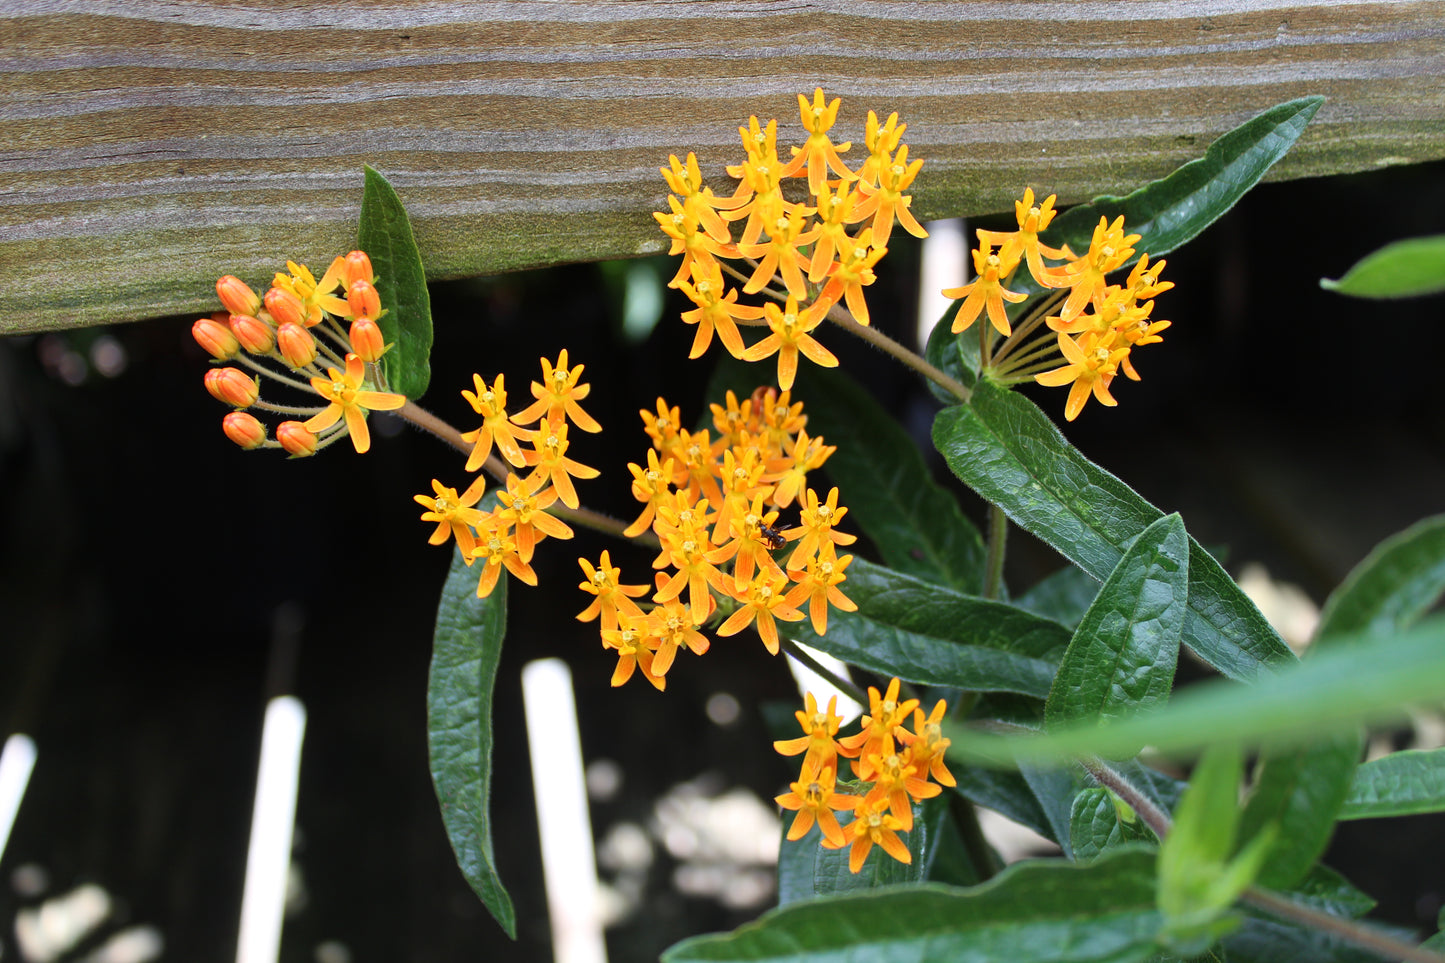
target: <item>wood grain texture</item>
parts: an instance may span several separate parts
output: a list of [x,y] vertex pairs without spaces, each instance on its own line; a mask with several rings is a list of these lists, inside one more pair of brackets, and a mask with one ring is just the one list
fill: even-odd
[[0,9],[0,334],[213,310],[213,280],[225,272],[263,283],[287,256],[319,264],[353,243],[365,161],[388,175],[408,205],[430,276],[453,277],[663,250],[651,214],[666,197],[657,169],[671,153],[695,149],[709,177],[740,155],[735,129],[752,113],[779,118],[788,139],[799,132],[795,95],[820,85],[845,100],[837,131],[857,138],[867,109],[902,114],[912,157],[926,158],[913,209],[924,218],[1001,210],[1027,184],[1070,201],[1131,188],[1199,154],[1213,137],[1276,102],[1314,93],[1330,98],[1276,175],[1292,178],[1445,157],[1445,4],[1215,0],[1211,2],[803,2],[682,0],[462,2],[452,0],[322,3],[8,0]]

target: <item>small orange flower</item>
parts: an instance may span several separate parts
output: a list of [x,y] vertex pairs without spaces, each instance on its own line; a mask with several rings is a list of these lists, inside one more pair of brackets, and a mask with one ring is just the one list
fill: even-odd
[[863,728],[859,733],[839,740],[839,744],[851,754],[857,753],[858,761],[853,764],[856,774],[863,779],[873,779],[871,758],[880,756],[887,757],[896,751],[895,737],[904,731],[901,726],[918,705],[917,698],[899,702],[900,680],[895,677],[890,682],[885,694],[881,695],[875,687],[869,686],[870,709],[861,719]]
[[957,782],[945,766],[945,753],[952,741],[942,735],[941,722],[947,710],[947,703],[940,699],[926,719],[921,708],[914,709],[914,727],[909,746],[913,761],[921,773],[926,773],[943,786],[953,787]]
[[643,614],[632,599],[647,594],[646,585],[619,585],[620,568],[612,566],[609,551],[603,550],[597,568],[584,558],[578,559],[586,580],[578,584],[579,589],[596,597],[590,605],[575,617],[580,621],[587,622],[600,617],[604,631],[618,628],[618,614],[639,617]]
[[462,435],[463,441],[472,442],[474,446],[466,464],[466,471],[475,471],[484,464],[494,444],[501,455],[512,465],[520,467],[526,464],[525,456],[517,441],[531,441],[534,431],[513,425],[505,410],[507,399],[503,374],[498,374],[492,387],[488,388],[479,374],[473,374],[475,393],[463,389],[461,393],[474,412],[483,416],[483,423],[480,428]]
[[[849,864],[850,872],[857,873],[862,867],[872,847],[877,844],[894,859],[906,864],[911,863],[911,854],[897,834],[903,828],[897,818],[889,813],[889,801],[885,799],[869,801],[865,798],[858,803],[854,810],[854,820],[844,828],[845,842],[851,841]],[[825,848],[842,848],[825,840],[823,844]]]
[[525,562],[531,561],[536,543],[548,536],[565,540],[574,537],[574,531],[566,524],[545,511],[558,499],[556,488],[547,488],[534,494],[525,482],[509,471],[507,478],[506,489],[498,492],[497,497],[502,506],[496,513],[498,520],[512,528],[520,557]]
[[[355,315],[345,298],[336,296],[334,292],[345,283],[346,259],[338,256],[332,262],[319,282],[304,264],[287,261],[288,274],[277,273],[273,279],[273,285],[266,298],[266,305],[278,322],[294,321],[310,328],[323,321],[323,313],[349,320]],[[286,303],[283,309],[285,317],[272,310],[272,292],[280,291],[291,297],[280,299]],[[299,309],[300,318],[289,316]]]
[[858,796],[835,793],[836,775],[832,766],[806,760],[798,782],[790,784],[790,792],[774,798],[782,809],[798,811],[787,835],[788,840],[795,841],[804,837],[816,820],[825,841],[833,848],[841,848],[846,842],[843,830],[834,814],[834,810],[847,810],[861,803]]
[[536,574],[530,566],[521,560],[514,540],[498,529],[485,532],[473,550],[471,558],[485,562],[479,579],[477,597],[485,598],[494,590],[501,570],[504,567],[524,583],[535,586],[537,582]]
[[604,647],[614,649],[618,652],[618,662],[611,679],[611,686],[616,687],[621,686],[631,678],[636,668],[640,665],[645,679],[660,691],[665,689],[666,680],[662,673],[654,674],[654,648],[658,641],[652,633],[649,618],[641,615],[623,615],[618,628],[601,630]]
[[472,530],[482,525],[485,513],[474,507],[483,495],[485,488],[485,476],[479,477],[459,496],[456,489],[442,485],[439,480],[433,479],[434,496],[415,495],[414,500],[426,509],[420,520],[437,524],[428,541],[430,545],[439,545],[446,541],[449,534],[454,537],[466,561],[470,566],[475,542]]
[[311,378],[312,388],[330,403],[327,408],[304,423],[307,431],[318,432],[331,427],[343,418],[357,453],[365,453],[370,448],[370,439],[364,412],[368,410],[392,410],[400,408],[407,402],[403,395],[362,389],[366,365],[356,354],[347,354],[345,373],[333,368],[328,369],[328,378]]
[[826,312],[813,309],[800,316],[795,296],[788,294],[785,308],[781,309],[773,302],[765,303],[763,310],[772,333],[743,352],[743,361],[759,361],[778,353],[778,386],[785,390],[792,388],[795,379],[800,353],[816,364],[825,367],[836,367],[839,363],[835,356],[811,336],[810,332],[821,324]]
[[803,620],[804,615],[786,602],[786,595],[783,590],[787,583],[787,578],[764,569],[748,584],[741,600],[745,603],[718,628],[717,635],[723,637],[734,635],[750,624],[756,623],[756,630],[770,653],[776,655],[781,648],[775,620],[779,619],[790,622]]
[[833,543],[826,542],[821,552],[809,562],[805,572],[789,571],[797,583],[789,592],[786,601],[795,606],[799,606],[806,600],[813,630],[820,636],[826,633],[828,609],[829,604],[842,611],[852,612],[857,610],[857,605],[845,596],[838,587],[846,578],[844,571],[854,558],[850,554],[836,559]]
[[826,183],[829,168],[845,182],[853,180],[857,177],[846,165],[839,155],[849,150],[852,143],[834,144],[827,133],[834,126],[842,98],[835,98],[826,106],[822,87],[816,89],[812,103],[802,94],[797,94],[802,125],[810,133],[803,147],[779,174],[783,177],[793,177],[806,166],[810,192],[816,196]]
[[1091,392],[1102,404],[1112,407],[1118,404],[1109,391],[1109,385],[1119,365],[1128,355],[1130,346],[1112,347],[1110,342],[1097,340],[1093,334],[1086,334],[1082,345],[1063,333],[1058,335],[1060,349],[1069,363],[1062,367],[1035,376],[1036,382],[1049,386],[1060,386],[1073,382],[1066,404],[1065,415],[1068,421],[1074,420],[1087,402]]
[[869,325],[869,313],[862,289],[877,280],[873,269],[879,259],[887,253],[887,248],[874,243],[871,228],[866,228],[850,241],[845,234],[839,238],[838,260],[828,267],[828,279],[813,308],[823,313],[842,298],[856,321],[864,325]]
[[544,356],[541,360],[543,371],[542,383],[531,382],[531,391],[536,401],[527,408],[512,417],[512,422],[521,425],[528,425],[546,418],[547,422],[558,422],[565,418],[582,430],[591,433],[601,432],[601,426],[581,408],[579,402],[590,394],[590,384],[577,383],[586,365],[579,364],[568,368],[568,351],[562,348],[555,367]]
[[549,422],[538,429],[533,440],[534,451],[523,452],[526,464],[535,468],[527,478],[527,483],[533,491],[537,491],[549,483],[556,489],[563,504],[572,509],[579,508],[580,502],[571,478],[589,479],[597,477],[601,472],[565,456],[569,445],[567,434],[568,425],[564,422]]
[[809,765],[831,767],[835,766],[838,753],[836,738],[842,719],[837,713],[837,695],[831,696],[826,711],[819,710],[815,696],[809,691],[805,696],[805,710],[795,711],[795,717],[806,735],[790,740],[780,740],[773,743],[774,749],[782,755],[791,756],[806,752],[803,763],[805,770]]
[[693,272],[693,283],[678,281],[676,286],[698,306],[694,309],[683,313],[680,318],[686,323],[699,325],[688,357],[695,359],[703,355],[709,346],[715,329],[726,350],[734,357],[741,359],[745,348],[735,320],[757,320],[763,316],[763,308],[737,303],[737,289],[727,289],[720,266],[715,263]]
[[985,245],[972,251],[977,275],[975,280],[958,288],[944,289],[942,295],[952,299],[963,298],[950,330],[953,334],[960,333],[970,327],[985,308],[991,323],[1000,334],[1007,336],[1012,332],[1003,301],[1020,302],[1026,299],[1026,294],[1009,291],[1002,286],[1002,260]]

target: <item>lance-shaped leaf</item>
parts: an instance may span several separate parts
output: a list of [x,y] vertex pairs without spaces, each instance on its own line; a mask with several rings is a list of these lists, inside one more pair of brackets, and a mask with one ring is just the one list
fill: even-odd
[[[1093,463],[1071,446],[1048,418],[1028,399],[980,380],[970,404],[943,409],[934,421],[934,442],[953,471],[983,497],[1000,506],[1017,524],[1044,540],[1097,579],[1107,579],[1135,538],[1164,514],[1114,476]],[[1190,539],[1188,608],[1182,629],[1183,641],[1202,659],[1226,675],[1243,680],[1254,680],[1271,666],[1292,661],[1291,652],[1255,606],[1207,552]]]
[[896,419],[850,377],[837,371],[809,368],[799,374],[793,397],[804,402],[809,434],[818,434],[837,449],[822,469],[840,488],[841,502],[849,509],[842,528],[853,522],[872,539],[889,568],[971,594],[978,594],[982,587],[986,551],[978,528],[963,515],[955,497],[933,481],[917,444],[903,431]]
[[1067,645],[1068,633],[1065,627],[1007,604],[953,592],[929,582],[898,573],[855,557],[840,588],[858,607],[856,614],[830,610],[826,635],[816,636],[807,620],[786,627],[799,640],[860,667],[916,683],[947,686],[974,691],[1014,692],[1044,698],[1054,677],[1056,655]]
[[430,378],[429,358],[433,337],[430,303],[423,266],[408,217],[399,196],[385,177],[371,167],[366,166],[358,245],[369,257],[377,277],[376,288],[385,312],[377,321],[386,343],[392,346],[381,359],[389,389],[414,400],[424,394]]
[[445,584],[437,616],[427,699],[430,766],[444,824],[462,874],[497,921],[514,940],[517,935],[513,905],[495,867],[489,810],[492,756],[492,694],[506,623],[506,578],[502,579],[487,599],[476,598],[477,573],[467,567],[457,551]]
[[1013,604],[1046,618],[1052,619],[1072,628],[1076,628],[1100,590],[1100,583],[1077,566],[1067,566],[1041,580],[1026,591],[1012,599]]
[[1164,708],[1140,714],[1101,729],[1092,724],[1072,725],[1040,735],[997,735],[951,727],[945,731],[952,741],[949,757],[1008,767],[1022,761],[1044,764],[1086,754],[1108,756],[1123,753],[1142,741],[1166,754],[1188,754],[1214,742],[1231,741],[1274,749],[1307,744],[1323,736],[1349,731],[1361,723],[1401,719],[1404,705],[1445,700],[1445,661],[1438,656],[1445,647],[1445,615],[1427,619],[1406,632],[1380,637],[1356,636],[1311,659],[1280,669],[1263,685],[1243,685],[1227,680],[1210,680],[1174,694]]
[[1123,197],[1104,195],[1087,204],[1077,205],[1057,217],[1041,239],[1051,246],[1068,243],[1077,254],[1088,250],[1093,230],[1101,217],[1111,221],[1124,215],[1126,232],[1142,236],[1135,248],[1155,259],[1185,244],[1225,213],[1289,151],[1325,99],[1316,95],[1278,104],[1216,139],[1201,157]]
[[1321,279],[1321,287],[1343,294],[1366,298],[1403,298],[1445,292],[1445,235],[1433,235],[1394,242],[1370,254],[1350,268],[1339,280]]
[[1175,513],[1152,523],[1127,550],[1079,624],[1062,659],[1046,705],[1045,720],[1050,726],[1087,719],[1109,722],[1142,710],[1157,707],[1167,700],[1172,685],[1188,590],[1189,541],[1181,518]]
[[[1324,852],[1352,784],[1363,747],[1363,735],[1354,731],[1294,751],[1266,756],[1243,820],[1247,831],[1253,833],[1272,823],[1281,830],[1259,880],[1263,885],[1278,889],[1291,888]],[[1379,636],[1407,629],[1436,603],[1445,587],[1445,515],[1426,520],[1384,541],[1351,572],[1326,603],[1310,653],[1327,652],[1357,631]]]
[[1363,764],[1355,771],[1353,781],[1338,815],[1340,820],[1402,816],[1445,811],[1445,749],[1399,751]]
[[1155,903],[1154,855],[1145,851],[1121,850],[1085,867],[1056,860],[1019,862],[982,886],[962,890],[933,884],[802,902],[777,909],[731,933],[697,937],[673,946],[663,956],[664,963],[731,961],[751,963],[820,963],[850,960],[946,960],[957,963],[1123,963],[1150,958],[1158,949],[1153,942],[1162,925]]

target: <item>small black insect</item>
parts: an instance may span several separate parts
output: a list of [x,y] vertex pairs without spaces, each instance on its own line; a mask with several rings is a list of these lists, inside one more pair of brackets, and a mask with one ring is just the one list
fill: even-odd
[[786,542],[786,540],[782,534],[767,524],[760,521],[759,526],[760,533],[763,541],[770,551],[775,551],[783,547]]

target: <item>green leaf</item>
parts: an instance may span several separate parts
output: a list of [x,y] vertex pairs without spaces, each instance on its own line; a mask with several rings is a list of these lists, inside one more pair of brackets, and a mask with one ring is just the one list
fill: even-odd
[[1041,698],[1047,694],[1055,669],[1054,655],[1067,644],[1068,632],[1061,626],[1004,603],[965,595],[855,558],[840,589],[859,606],[856,614],[830,610],[826,635],[817,636],[808,621],[796,623],[788,630],[801,641],[855,665],[886,676],[895,675],[906,681],[976,691],[1016,692]]
[[1044,766],[1021,763],[1017,768],[1035,797],[1046,819],[1047,829],[1044,835],[1058,843],[1066,858],[1074,859],[1070,830],[1073,799],[1081,788],[1080,781],[1075,775],[1076,767]]
[[981,593],[986,551],[978,528],[963,515],[956,498],[933,480],[918,446],[899,425],[898,420],[845,373],[807,367],[799,373],[793,397],[804,402],[809,434],[819,434],[837,448],[822,469],[840,488],[840,502],[848,508],[843,527],[852,521],[871,537],[888,567],[970,594]]
[[[1363,748],[1363,735],[1356,731],[1294,751],[1266,756],[1245,814],[1244,825],[1250,835],[1273,823],[1281,830],[1259,882],[1274,889],[1287,889],[1294,885],[1324,852],[1349,792]],[[1326,651],[1355,631],[1380,636],[1410,627],[1436,602],[1445,586],[1445,515],[1426,520],[1384,541],[1352,571],[1327,601],[1311,653]]]
[[1445,749],[1400,751],[1365,763],[1358,767],[1338,816],[1342,820],[1412,815],[1445,811]]
[[[986,499],[1002,507],[1011,519],[1055,548],[1097,579],[1105,579],[1119,562],[1129,544],[1164,514],[1106,471],[1086,459],[1066,441],[1054,425],[1030,400],[982,381],[976,386],[971,403],[942,410],[934,421],[933,440],[954,473]],[[1188,608],[1182,630],[1183,641],[1202,659],[1226,675],[1245,680],[1256,678],[1271,666],[1294,661],[1289,649],[1252,603],[1212,557],[1190,539]]]
[[508,935],[516,939],[515,916],[511,900],[495,869],[489,810],[492,751],[492,694],[506,623],[506,579],[502,579],[487,599],[476,598],[477,573],[466,566],[459,551],[455,553],[443,591],[437,617],[427,699],[430,766],[443,821],[463,876]]
[[382,357],[382,367],[390,390],[414,400],[424,394],[430,379],[429,358],[433,337],[430,303],[422,262],[405,209],[398,195],[384,176],[369,166],[365,166],[365,180],[360,219],[358,246],[369,256],[377,277],[376,287],[385,312],[377,321],[386,343],[394,346]]
[[747,961],[753,963],[837,963],[868,960],[947,960],[953,963],[1121,963],[1146,960],[1157,950],[1153,942],[1162,922],[1154,903],[1153,853],[1125,849],[1084,867],[1057,860],[1019,862],[984,885],[963,890],[932,884],[796,903],[773,911],[731,933],[702,936],[683,941],[663,953],[663,963],[691,963],[695,961]]
[[[784,811],[784,837],[780,848],[778,873],[780,906],[824,896],[867,891],[881,886],[916,883],[927,878],[938,850],[943,824],[948,817],[946,800],[941,796],[913,805],[914,829],[898,834],[909,850],[913,862],[906,864],[897,861],[877,846],[872,848],[858,874],[849,871],[850,845],[837,850],[823,849],[821,831],[816,824],[798,841],[786,840],[787,827],[791,825],[793,814]],[[850,791],[840,784],[839,791]]]
[[1338,872],[1322,864],[1316,864],[1292,891],[1282,894],[1293,901],[1341,918],[1358,918],[1363,916],[1377,905],[1375,900],[1352,884]]
[[1445,514],[1428,518],[1381,542],[1347,577],[1325,603],[1317,636],[1322,639],[1352,633],[1383,634],[1413,625],[1434,606],[1445,590]]
[[1075,565],[1070,564],[1041,580],[1025,592],[1012,600],[1015,605],[1073,628],[1077,626],[1100,590],[1100,582]]
[[1396,241],[1368,255],[1353,266],[1338,280],[1320,279],[1321,288],[1357,297],[1382,299],[1413,297],[1445,292],[1445,234]]
[[957,782],[956,791],[972,802],[991,809],[1047,838],[1053,839],[1053,829],[1037,797],[1029,784],[1019,772],[1006,769],[994,769],[977,766],[950,765],[950,770]]
[[1216,139],[1201,157],[1123,197],[1104,195],[1072,208],[1057,217],[1040,239],[1052,247],[1067,242],[1077,254],[1088,250],[1094,228],[1102,216],[1112,222],[1117,216],[1124,215],[1126,231],[1142,236],[1135,248],[1155,259],[1185,244],[1225,213],[1289,151],[1325,99],[1318,95],[1280,103]]
[[1002,736],[951,726],[946,733],[952,740],[950,758],[1006,766],[1021,761],[1045,764],[1084,754],[1114,756],[1143,741],[1165,754],[1187,754],[1215,742],[1235,742],[1271,748],[1305,744],[1368,722],[1400,719],[1407,704],[1445,700],[1445,660],[1438,656],[1445,647],[1445,616],[1435,616],[1406,632],[1381,637],[1353,636],[1317,656],[1275,672],[1266,684],[1247,686],[1224,680],[1204,681],[1174,695],[1166,707],[1123,720],[1102,730],[1089,724],[1071,726],[1041,735]]
[[1044,713],[1049,727],[1090,718],[1104,724],[1164,704],[1172,686],[1188,590],[1189,541],[1181,518],[1176,513],[1160,519],[1144,530],[1115,567],[1076,630],[1055,677]]
[[[1155,837],[1138,817],[1105,788],[1096,786],[1082,789],[1074,796],[1070,819],[1070,836],[1075,860],[1086,863],[1096,860],[1106,852],[1131,843],[1156,843]],[[1121,815],[1121,806],[1126,813]]]

